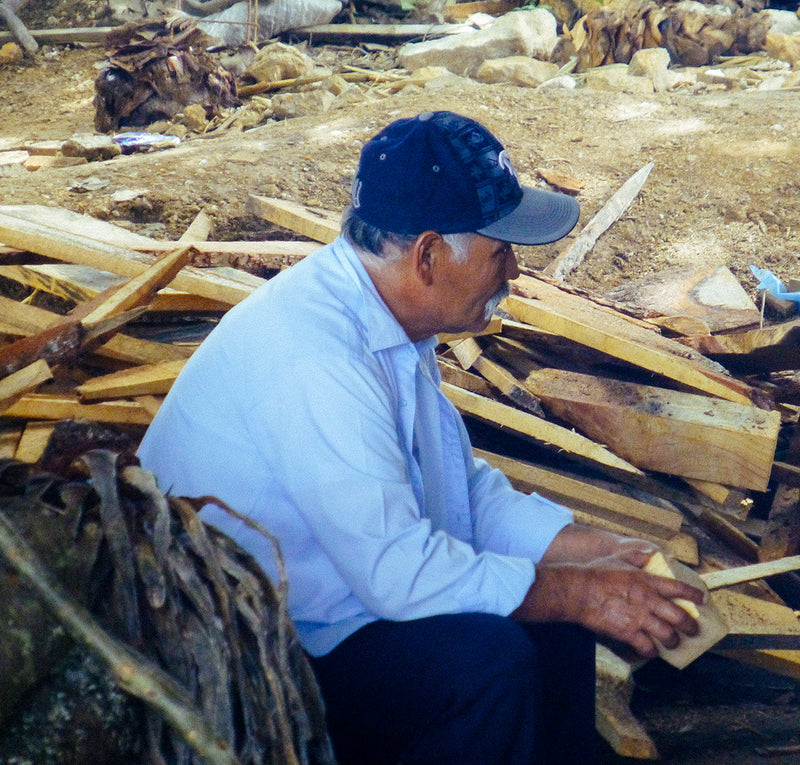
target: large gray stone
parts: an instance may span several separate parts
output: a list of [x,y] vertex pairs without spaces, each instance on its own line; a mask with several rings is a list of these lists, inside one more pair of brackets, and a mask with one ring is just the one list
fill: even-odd
[[451,35],[440,39],[403,45],[399,53],[399,64],[412,71],[427,66],[443,66],[453,73],[462,76],[473,76],[484,61],[512,56],[526,56],[548,61],[558,41],[556,18],[548,11],[541,8],[531,10],[510,12],[499,18],[488,28],[480,30],[471,29],[457,35]]

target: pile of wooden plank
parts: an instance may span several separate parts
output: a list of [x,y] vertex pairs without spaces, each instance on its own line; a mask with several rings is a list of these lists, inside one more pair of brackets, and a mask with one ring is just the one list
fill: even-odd
[[[444,390],[474,431],[477,454],[503,470],[515,486],[569,505],[579,521],[655,542],[702,577],[718,577],[710,595],[727,632],[712,650],[800,679],[800,627],[795,612],[800,584],[794,573],[800,541],[800,436],[797,432],[797,319],[769,327],[710,331],[715,322],[623,310],[620,305],[568,288],[542,273],[524,272],[492,322],[480,336],[440,337],[439,356]],[[42,456],[58,421],[87,420],[127,428],[140,436],[199,340],[181,335],[169,342],[150,340],[142,333],[192,319],[211,324],[271,276],[338,235],[338,217],[277,200],[250,197],[249,211],[315,241],[211,242],[207,223],[201,215],[178,242],[157,241],[63,209],[34,206],[0,206],[0,308],[0,455],[35,462]],[[606,691],[598,693],[599,728],[619,753],[639,757],[653,756],[652,741],[625,714],[624,689],[618,666],[602,675]],[[759,561],[770,564],[755,570],[739,567]],[[754,313],[744,310],[738,318],[752,322]]]

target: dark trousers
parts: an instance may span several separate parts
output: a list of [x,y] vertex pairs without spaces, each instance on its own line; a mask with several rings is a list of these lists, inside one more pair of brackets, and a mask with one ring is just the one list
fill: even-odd
[[595,760],[594,702],[595,696],[595,636],[578,626],[563,624],[521,625],[503,616],[469,613],[439,616],[404,622],[377,621],[359,630],[325,656],[311,659],[326,706],[329,729],[340,765],[422,765],[493,765],[591,765]]

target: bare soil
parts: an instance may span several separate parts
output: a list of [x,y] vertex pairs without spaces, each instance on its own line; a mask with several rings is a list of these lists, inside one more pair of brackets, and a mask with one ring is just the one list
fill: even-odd
[[[450,109],[478,118],[503,139],[524,182],[542,184],[537,169],[561,172],[583,183],[581,221],[571,236],[554,245],[520,249],[521,258],[531,267],[541,268],[565,248],[628,177],[649,161],[656,163],[642,192],[622,218],[597,243],[571,279],[575,285],[599,291],[671,266],[710,263],[728,266],[749,290],[756,286],[748,265],[770,269],[784,280],[797,275],[800,214],[800,102],[795,91],[717,90],[695,95],[686,93],[637,95],[588,89],[539,91],[510,85],[486,85],[466,80],[438,89],[407,88],[394,97],[376,98],[324,114],[265,124],[247,132],[227,131],[217,138],[190,138],[176,149],[0,179],[0,196],[5,202],[58,205],[176,239],[201,208],[215,219],[218,239],[264,235],[264,224],[247,216],[244,205],[249,192],[278,196],[337,211],[347,205],[352,175],[362,143],[391,120],[427,110]],[[101,48],[43,50],[34,64],[0,69],[0,138],[65,139],[75,132],[93,132],[93,81],[105,57]],[[91,176],[108,183],[98,191],[76,192],[69,188]],[[143,191],[137,204],[114,203],[113,193],[126,189]],[[347,54],[347,59],[369,65],[368,55]]]
[[[767,92],[718,89],[695,95],[687,93],[638,95],[585,89],[541,92],[509,85],[485,85],[463,81],[440,89],[411,89],[319,115],[269,123],[246,132],[228,131],[215,138],[189,138],[178,148],[68,168],[43,170],[0,179],[0,203],[54,205],[89,214],[150,235],[176,239],[202,208],[214,219],[217,239],[243,239],[285,235],[245,212],[248,193],[278,196],[336,211],[347,205],[353,172],[362,143],[390,120],[428,110],[450,109],[478,118],[504,141],[524,182],[540,184],[537,169],[555,170],[583,182],[581,222],[569,239],[553,245],[519,249],[523,261],[539,269],[561,253],[605,202],[634,172],[651,160],[656,164],[640,196],[612,229],[602,236],[570,281],[577,286],[599,291],[671,266],[711,263],[728,266],[753,295],[755,282],[748,268],[751,263],[771,270],[784,280],[800,274],[800,100],[796,92]],[[753,674],[735,662],[721,665],[713,658],[680,675],[668,672],[642,677],[635,703],[668,763],[796,763],[797,752],[765,758],[758,748],[800,744],[797,685],[782,678]],[[105,53],[99,48],[73,49],[43,49],[32,62],[0,69],[0,138],[65,139],[77,132],[93,132],[93,82]],[[91,176],[107,184],[98,190],[79,192],[70,189]],[[142,190],[136,202],[116,202],[113,195],[120,190]],[[368,53],[341,53],[365,65]]]

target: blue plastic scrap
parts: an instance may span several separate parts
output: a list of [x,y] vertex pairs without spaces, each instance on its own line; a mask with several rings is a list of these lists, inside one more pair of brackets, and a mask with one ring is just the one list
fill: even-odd
[[754,265],[750,265],[750,268],[755,277],[759,279],[758,290],[764,289],[768,291],[775,297],[780,299],[794,302],[800,304],[800,292],[788,292],[786,287],[780,279],[768,270],[759,268]]
[[179,137],[175,136],[144,132],[125,132],[114,135],[113,141],[119,145],[125,154],[141,151],[150,151],[171,148],[178,146],[181,142]]

